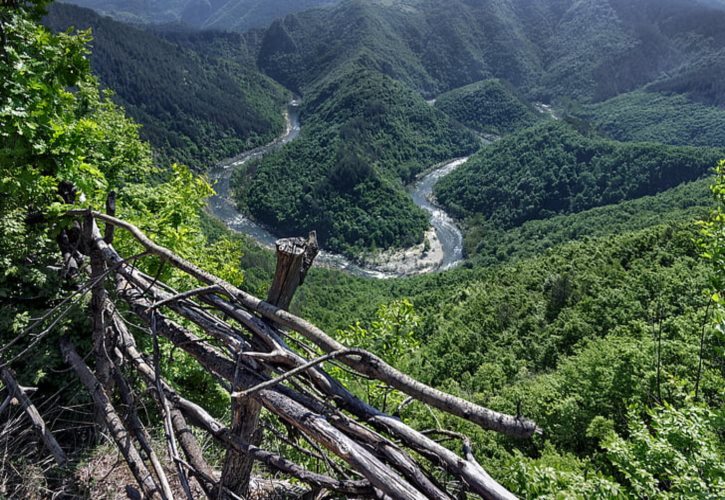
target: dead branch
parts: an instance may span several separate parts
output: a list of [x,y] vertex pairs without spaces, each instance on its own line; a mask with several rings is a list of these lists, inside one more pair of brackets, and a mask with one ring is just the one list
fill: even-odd
[[[373,354],[367,353],[363,356],[351,356],[340,360],[350,367],[366,375],[373,377],[410,396],[441,410],[468,420],[477,424],[483,428],[493,430],[514,437],[527,438],[540,431],[534,422],[520,417],[503,414],[479,406],[425,385],[398,371]],[[342,350],[344,346],[307,321],[267,302],[261,300],[243,291],[223,280],[203,270],[152,241],[135,226],[119,219],[97,212],[91,212],[95,218],[125,229],[150,252],[158,256],[207,285],[218,285],[224,289],[226,294],[234,297],[239,304],[260,314],[264,317],[278,324],[296,331],[314,343],[326,353]],[[89,211],[69,211],[69,215],[87,215]],[[115,261],[119,258],[117,254],[107,256]]]
[[[366,481],[342,481],[309,471],[290,461],[279,456],[243,442],[238,436],[232,435],[230,431],[199,406],[185,399],[179,395],[166,383],[162,381],[162,387],[168,399],[195,425],[205,430],[215,438],[227,446],[231,446],[243,453],[253,456],[255,460],[265,464],[273,469],[297,478],[306,483],[324,488],[344,494],[368,496],[371,491],[370,483]],[[121,340],[121,347],[127,358],[137,369],[147,382],[153,384],[155,377],[154,370],[145,360],[136,347],[132,338],[124,336]]]
[[[359,375],[377,380],[407,395],[406,404],[413,399],[504,434],[526,438],[539,430],[533,422],[489,410],[422,384],[392,368],[376,356],[364,350],[348,349],[311,324],[285,310],[294,293],[284,289],[300,285],[312,260],[292,244],[284,269],[278,272],[267,303],[204,271],[154,243],[137,228],[112,216],[77,210],[70,215],[83,215],[129,231],[150,253],[198,280],[202,286],[181,294],[127,264],[103,238],[93,221],[85,248],[95,249],[116,275],[118,295],[150,329],[158,353],[156,334],[166,337],[176,348],[184,350],[235,395],[232,429],[223,427],[204,411],[172,391],[160,378],[160,357],[150,367],[133,346],[129,352],[129,332],[122,333],[121,355],[130,359],[160,399],[168,436],[173,436],[185,419],[207,431],[230,451],[221,482],[214,484],[213,473],[194,463],[182,442],[189,464],[180,459],[176,450],[169,451],[179,466],[201,470],[196,476],[204,486],[233,496],[247,486],[252,459],[320,488],[347,494],[375,494],[380,497],[401,498],[451,498],[429,471],[429,464],[438,465],[464,484],[466,491],[488,498],[513,498],[479,464],[464,441],[463,458],[421,433],[357,398],[322,368],[323,362],[336,360]],[[259,425],[256,419],[261,406],[267,409],[273,417],[302,434],[323,459],[336,454],[353,472],[367,478],[363,481],[350,481],[344,469],[333,471],[347,479],[316,475],[258,447]],[[317,349],[302,351],[308,360],[286,345],[288,334],[281,329],[289,327]],[[164,314],[168,309],[188,320],[216,340],[216,347]],[[122,323],[118,314],[110,314],[112,324]],[[164,410],[163,399],[168,397],[168,406]],[[229,478],[243,479],[234,485]],[[232,321],[247,331],[242,332]]]
[[148,457],[160,486],[164,497],[168,499],[173,499],[173,493],[169,482],[162,465],[156,453],[151,444],[152,440],[139,418],[136,409],[135,399],[128,383],[122,374],[119,367],[114,365],[113,370],[113,374],[115,383],[122,401],[126,408],[126,418],[127,426],[135,435],[137,440]]
[[[3,367],[0,371],[0,376],[5,384],[9,394],[6,402],[11,401],[13,397],[17,399],[23,409],[30,419],[34,428],[54,458],[57,464],[62,466],[67,463],[67,457],[53,435],[47,427],[39,412],[30,400],[23,389],[17,382],[11,370]],[[6,406],[4,402],[3,406]]]
[[125,427],[112,405],[101,384],[78,354],[69,339],[65,337],[61,340],[61,348],[66,362],[72,366],[82,383],[90,393],[99,413],[104,416],[105,425],[124,457],[129,467],[144,495],[149,498],[160,496],[161,492],[133,444],[132,436]]
[[293,369],[274,379],[268,380],[246,390],[238,392],[233,392],[231,396],[234,398],[243,399],[261,390],[273,387],[282,382],[290,378],[305,372],[329,360],[344,356],[360,354],[363,351],[359,349],[345,349],[333,352],[315,359]]
[[156,314],[153,310],[151,313],[151,330],[153,341],[153,347],[155,374],[155,380],[160,410],[163,418],[166,442],[167,442],[169,456],[177,467],[180,482],[183,490],[189,500],[194,500],[191,491],[184,469],[178,461],[179,457],[177,449],[176,441],[171,420],[170,408],[161,385],[161,374],[160,351],[156,326]]

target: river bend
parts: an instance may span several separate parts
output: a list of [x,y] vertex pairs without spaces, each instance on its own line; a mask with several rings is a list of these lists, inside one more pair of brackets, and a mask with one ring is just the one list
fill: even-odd
[[[273,248],[278,237],[237,210],[231,195],[230,180],[235,169],[253,159],[260,158],[280,148],[297,138],[300,134],[299,105],[298,101],[292,101],[285,112],[286,131],[273,142],[245,152],[214,167],[209,174],[216,193],[208,202],[213,214],[221,220],[232,230],[246,234],[264,246]],[[433,202],[432,193],[433,187],[437,181],[463,164],[468,158],[459,158],[437,165],[412,185],[410,192],[414,203],[431,214],[431,223],[442,251],[441,263],[434,270],[443,270],[452,268],[463,260],[463,235],[451,217]],[[325,266],[343,270],[359,276],[381,279],[404,276],[413,273],[383,271],[371,265],[359,265],[340,255],[322,251],[318,257],[318,262]]]

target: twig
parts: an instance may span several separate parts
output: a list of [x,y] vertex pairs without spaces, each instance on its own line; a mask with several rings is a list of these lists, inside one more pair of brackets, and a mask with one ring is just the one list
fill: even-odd
[[365,351],[358,349],[343,349],[325,355],[287,372],[280,376],[266,381],[243,391],[233,392],[231,397],[241,399],[249,397],[250,395],[265,389],[271,388],[289,378],[306,371],[328,360],[344,356],[359,355]]
[[173,302],[177,302],[197,295],[202,295],[210,293],[216,293],[223,292],[223,289],[217,285],[210,285],[212,286],[203,287],[190,290],[165,299],[153,304],[149,309],[154,310]]
[[156,312],[151,312],[151,329],[153,342],[154,362],[156,388],[159,395],[159,401],[163,417],[166,439],[170,458],[175,461],[179,475],[179,480],[186,495],[189,500],[193,500],[193,496],[184,470],[176,460],[180,457],[179,456],[171,420],[170,409],[163,390],[161,383],[160,353],[156,323]]

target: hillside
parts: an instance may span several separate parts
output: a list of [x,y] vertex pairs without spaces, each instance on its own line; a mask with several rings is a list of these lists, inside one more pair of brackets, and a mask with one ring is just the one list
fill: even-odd
[[[708,282],[708,267],[698,257],[691,224],[663,226],[561,246],[544,255],[516,261],[510,265],[456,270],[415,279],[375,282],[339,277],[323,270],[312,276],[296,307],[332,328],[350,324],[352,316],[365,318],[359,328],[371,333],[368,341],[426,380],[439,381],[443,387],[503,410],[519,410],[546,423],[547,434],[534,445],[492,439],[483,433],[476,437],[490,452],[481,455],[487,468],[507,470],[503,482],[523,497],[551,494],[608,498],[645,485],[636,478],[620,474],[634,466],[668,491],[677,491],[678,485],[665,486],[669,478],[685,472],[666,458],[667,470],[650,454],[652,441],[677,455],[718,450],[723,438],[712,435],[716,420],[705,419],[708,431],[699,425],[685,433],[687,408],[692,408],[688,395],[696,386],[700,329],[707,299],[699,291]],[[409,335],[414,341],[401,341],[387,352],[385,330],[376,330],[374,304],[382,302],[388,312],[399,297],[408,297],[413,304],[417,325]],[[701,399],[716,409],[723,404],[717,353],[710,343],[704,361],[713,383],[700,384]],[[665,434],[629,434],[631,426],[643,421],[652,423],[652,415],[659,411],[658,393],[676,408],[670,415],[674,427],[661,428]],[[436,426],[436,419],[423,406],[413,406],[401,413],[407,421]],[[691,436],[697,447],[673,452],[680,431]],[[445,418],[437,424],[467,433],[473,428]],[[641,450],[622,460],[617,445]],[[607,438],[613,430],[630,441],[612,441]],[[356,325],[340,333],[355,338]],[[706,468],[720,468],[715,461],[703,460]]]
[[531,105],[521,98],[506,84],[498,80],[486,80],[444,93],[437,97],[435,107],[468,127],[481,132],[499,135],[513,132],[533,125],[545,117],[537,111]]
[[619,96],[574,112],[579,116],[591,122],[601,132],[618,141],[646,141],[677,145],[725,147],[725,111],[722,107],[710,106],[694,101],[685,95],[644,91],[637,91]]
[[[240,43],[233,57],[217,56],[180,46],[152,33],[134,28],[95,14],[90,10],[62,4],[53,4],[45,21],[46,25],[59,32],[71,27],[82,29],[91,28],[93,36],[91,59],[92,70],[103,86],[114,91],[117,100],[142,127],[141,134],[160,155],[160,160],[181,162],[202,170],[217,161],[270,141],[279,134],[283,125],[281,111],[287,100],[287,93],[273,81],[259,73],[251,61],[239,55],[243,47]],[[213,35],[200,41],[202,45],[214,45],[215,40]]]
[[580,212],[586,209],[655,194],[699,178],[708,173],[725,153],[721,150],[704,148],[665,146],[653,143],[620,143],[583,135],[566,123],[550,122],[528,129],[488,146],[436,186],[435,194],[440,202],[459,217],[463,217],[479,214],[501,227],[508,228],[530,220],[547,218],[554,215]]
[[316,229],[322,244],[331,249],[349,253],[366,249],[406,246],[419,242],[428,224],[426,215],[413,204],[404,187],[421,171],[444,160],[471,153],[479,146],[473,135],[430,106],[419,96],[390,78],[354,65],[350,65],[332,75],[308,93],[302,114],[303,124],[301,137],[278,153],[271,155],[241,171],[234,181],[239,205],[258,220],[278,230],[281,235]]
[[[1,496],[12,498],[199,497],[269,497],[269,487],[299,496],[423,498],[725,498],[723,320],[725,313],[725,170],[719,78],[721,0],[452,0],[450,12],[432,0],[349,1],[332,10],[294,14],[264,33],[145,32],[66,7],[68,21],[86,15],[97,26],[102,78],[125,89],[116,99],[148,121],[142,130],[101,88],[92,73],[87,33],[52,33],[42,27],[35,4],[0,4],[0,235],[0,446],[2,450]],[[234,178],[239,207],[288,236],[318,230],[321,244],[347,254],[418,241],[427,221],[406,189],[417,176],[439,161],[470,153],[471,159],[439,182],[435,194],[463,224],[468,259],[455,268],[402,279],[372,279],[329,268],[312,238],[304,243],[302,270],[272,252],[229,230],[205,210],[212,192],[206,176],[154,156],[139,132],[156,124],[164,129],[156,148],[171,158],[207,157],[275,135],[288,93],[256,69],[265,63],[302,96],[300,138],[242,166]],[[552,95],[560,121],[509,123],[503,116]],[[497,142],[482,146],[468,125],[510,127]],[[454,89],[440,100],[462,113],[454,119],[425,100]],[[465,113],[467,96],[497,114]],[[290,304],[274,291],[291,285],[299,285]]]
[[427,96],[434,96],[444,91],[495,76],[523,87],[537,76],[539,62],[524,35],[520,23],[510,11],[501,12],[490,2],[472,3],[455,0],[444,4],[432,1],[395,2],[351,0],[327,11],[312,11],[289,16],[274,23],[267,32],[259,56],[260,68],[289,88],[300,90],[350,60],[357,60],[366,66],[399,80]]
[[124,22],[142,24],[182,23],[195,28],[233,30],[244,31],[255,28],[264,28],[278,17],[316,7],[322,7],[334,4],[339,0],[176,0],[156,0],[148,2],[136,2],[129,0],[67,0],[68,3],[92,9],[99,13]]
[[269,29],[260,57],[260,67],[289,88],[300,89],[350,58],[364,57],[369,66],[401,80],[429,97],[487,78],[501,78],[538,100],[555,100],[565,97],[587,100],[602,100],[653,82],[661,89],[690,93],[707,102],[722,102],[721,73],[724,67],[721,52],[725,44],[725,36],[720,28],[725,20],[725,8],[702,1],[676,0],[641,0],[634,9],[631,2],[622,0],[573,1],[483,0],[472,2],[453,0],[444,4],[432,0],[367,2],[350,0],[330,10],[295,14],[273,24]]

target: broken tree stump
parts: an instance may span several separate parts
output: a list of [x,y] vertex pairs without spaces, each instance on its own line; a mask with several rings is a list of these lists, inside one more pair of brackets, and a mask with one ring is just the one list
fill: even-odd
[[293,238],[281,239],[276,242],[277,264],[274,279],[268,294],[267,302],[283,309],[287,310],[298,287],[303,284],[306,275],[319,251],[316,232],[312,230],[307,238]]
[[[319,250],[316,233],[312,230],[306,239],[301,237],[281,239],[276,242],[277,256],[277,264],[274,278],[268,294],[268,302],[278,307],[287,310],[296,291],[303,282]],[[232,433],[246,442],[256,446],[260,445],[263,437],[259,419],[261,404],[252,398],[232,399]],[[224,488],[243,498],[247,496],[253,463],[253,458],[229,448],[224,464],[220,483],[220,487]],[[240,386],[234,379],[232,391],[248,389]]]

